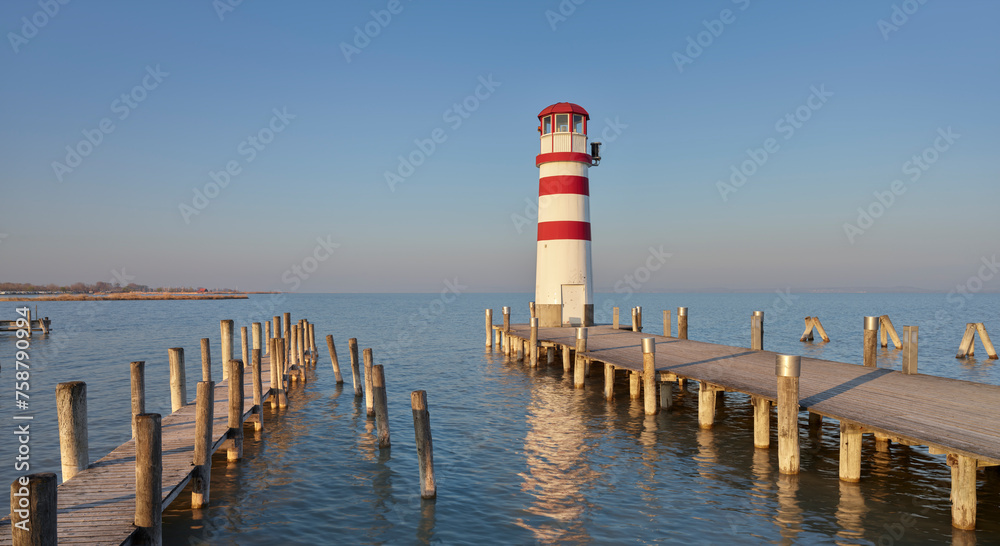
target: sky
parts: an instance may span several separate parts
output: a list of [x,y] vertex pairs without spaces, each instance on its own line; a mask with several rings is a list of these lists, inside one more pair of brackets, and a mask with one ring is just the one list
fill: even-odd
[[0,3],[0,121],[0,281],[62,284],[122,280],[155,286],[195,286],[307,292],[437,292],[457,283],[469,292],[531,292],[534,288],[537,113],[554,102],[573,101],[590,111],[590,138],[603,141],[601,165],[589,171],[595,289],[609,292],[627,284],[646,292],[908,287],[948,291],[979,276],[983,290],[1000,290],[997,152],[1000,148],[1000,35],[995,28],[1000,2],[939,0],[811,2],[740,0],[637,2],[597,0],[469,1],[372,0],[283,2],[216,0],[163,2],[20,0]]

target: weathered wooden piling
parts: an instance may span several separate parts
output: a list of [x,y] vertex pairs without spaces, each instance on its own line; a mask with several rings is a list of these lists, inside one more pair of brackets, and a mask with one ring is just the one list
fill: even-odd
[[229,361],[230,379],[228,386],[229,402],[228,422],[230,443],[227,452],[227,461],[235,461],[241,459],[243,455],[243,424],[242,419],[244,412],[244,362],[234,359]]
[[211,366],[211,359],[210,338],[201,338],[201,352],[202,374],[202,381],[212,381]]
[[319,358],[318,353],[319,353],[315,337],[315,325],[312,323],[308,323],[308,334],[312,364],[314,366],[318,365]]
[[210,498],[211,464],[213,437],[212,425],[214,420],[214,395],[215,383],[211,381],[203,381],[196,384],[196,401],[195,434],[193,461],[195,468],[192,477],[192,493],[191,502],[192,508],[198,509],[207,506]]
[[902,343],[888,315],[881,315],[879,319],[880,346],[887,349],[888,341],[887,337],[891,337],[895,348],[898,349],[902,349]]
[[532,302],[529,302],[529,318],[536,318],[536,306],[534,301],[530,301]]
[[637,305],[636,309],[636,313],[638,324],[638,330],[640,333],[643,329],[643,322],[642,307]]
[[549,346],[546,349],[546,365],[551,366],[555,361],[555,347]]
[[89,466],[89,453],[87,395],[86,383],[81,381],[58,383],[56,390],[56,397],[63,483],[69,480]]
[[433,447],[428,406],[426,392],[421,390],[411,392],[411,404],[414,422],[415,438],[419,467],[419,471],[421,486],[421,497],[425,499],[431,499],[436,497],[436,486],[433,461]]
[[770,427],[771,401],[761,396],[752,396],[751,400],[754,410],[754,444],[755,448],[768,449],[770,444]]
[[673,405],[673,386],[676,375],[669,373],[661,374],[659,384],[660,398],[660,410],[669,410]]
[[[290,337],[290,367],[296,367],[299,365],[299,358],[298,343],[299,337],[298,333],[299,327],[296,323],[290,326],[291,330]],[[296,371],[291,374],[291,378],[294,382],[298,380],[297,373],[297,368]]]
[[839,475],[840,479],[847,482],[858,482],[860,478],[861,459],[862,439],[863,435],[861,426],[855,423],[844,420],[840,421],[840,440]]
[[263,430],[263,387],[262,382],[261,351],[258,347],[251,351],[252,387],[254,410],[257,418],[254,423],[256,432]]
[[561,348],[563,368],[563,373],[570,373],[572,370],[573,354],[573,350],[566,346]]
[[539,319],[533,316],[530,320],[530,338],[529,342],[530,356],[530,366],[533,368],[538,366],[538,333]]
[[668,337],[672,337],[672,325],[671,310],[663,310],[663,336]]
[[613,329],[616,331],[620,329],[620,312],[619,307],[613,307]]
[[654,415],[658,413],[658,403],[656,394],[655,359],[655,338],[649,337],[642,339],[643,365],[644,410],[646,415]]
[[145,412],[145,380],[144,376],[145,362],[143,361],[130,362],[131,411],[132,413],[131,423],[132,435],[133,439],[136,434],[136,416]]
[[678,332],[677,339],[688,339],[688,307],[678,307],[677,311],[678,327]]
[[136,471],[135,492],[135,512],[134,523],[136,527],[136,542],[142,544],[162,546],[162,435],[160,414],[146,413],[138,415],[137,426],[135,467]]
[[334,339],[332,335],[327,335],[326,339],[328,350],[330,357],[335,378],[336,384],[343,384],[344,380],[341,371],[335,345]]
[[604,363],[604,394],[606,400],[612,400],[614,391],[615,367],[609,363]]
[[584,388],[586,375],[585,372],[585,362],[587,349],[588,331],[587,327],[578,327],[576,330],[576,359],[574,373],[574,387],[578,389]]
[[493,309],[486,309],[485,313],[486,341],[485,346],[492,349],[493,345],[493,316]]
[[879,323],[879,318],[874,316],[866,316],[864,320],[863,362],[864,367],[877,367],[876,357],[878,329]]
[[976,459],[962,455],[949,454],[947,460],[951,470],[951,477],[952,525],[958,529],[969,530],[974,530],[976,525],[977,509],[977,471],[978,463]]
[[373,356],[371,347],[363,349],[364,367],[364,377],[365,393],[366,415],[370,417],[375,416],[374,409],[373,374]]
[[270,380],[269,382],[272,395],[270,399],[270,404],[272,409],[276,408],[278,404],[278,395],[280,380],[280,375],[279,360],[276,352],[277,338],[269,338],[267,344],[269,348],[270,355]]
[[[391,445],[387,401],[387,396],[383,365],[374,365],[372,368],[372,379],[373,401],[377,430],[378,431],[377,442],[379,448],[389,448]],[[365,349],[366,363],[370,353],[370,349]]]
[[45,546],[57,544],[57,477],[55,473],[38,473],[19,477],[11,483],[10,494],[10,509],[12,541],[13,546]]
[[793,355],[776,355],[777,397],[778,439],[778,453],[779,471],[783,474],[798,474],[800,467],[800,455],[798,425],[799,399],[799,382],[801,366],[801,357]]
[[262,350],[262,337],[263,333],[262,328],[262,324],[259,322],[255,322],[251,324],[252,332],[252,342],[251,349]]
[[173,413],[187,404],[186,395],[186,380],[184,352],[183,348],[169,348],[168,352],[170,376],[171,410]]
[[348,341],[354,391],[355,397],[359,397],[363,396],[362,384],[360,377],[357,338],[350,338]]
[[814,329],[821,337],[824,342],[829,342],[830,340],[818,317],[807,316],[804,320],[805,325],[805,329],[800,339],[801,342],[811,341],[814,339],[813,334]]
[[905,374],[918,374],[918,345],[919,330],[918,326],[903,326],[902,372]]
[[763,351],[763,327],[764,311],[754,311],[751,318],[751,350],[759,351]]
[[639,329],[638,312],[637,307],[633,307],[631,310],[631,327],[633,332],[638,332],[641,330]]
[[282,337],[281,332],[281,328],[282,316],[272,316],[272,338],[278,338]]
[[288,403],[287,392],[286,388],[288,381],[288,371],[287,354],[285,348],[285,340],[282,338],[276,338],[276,342],[275,346],[276,352],[272,357],[277,356],[278,383],[279,387],[277,394],[278,403],[278,407],[282,409],[287,407]]
[[698,409],[699,421],[699,427],[703,429],[713,428],[716,410],[717,393],[721,390],[721,387],[703,381],[699,381],[699,405]]
[[291,334],[291,316],[289,312],[287,312],[282,314],[282,321],[283,325],[282,336],[285,340],[285,348],[287,352],[292,347]]
[[978,334],[989,359],[998,359],[998,354],[985,328],[984,323],[968,323],[960,345],[956,358],[962,358],[974,355],[975,339],[975,335]]
[[510,319],[511,311],[509,306],[502,307],[503,321],[503,330],[505,333],[510,331]]
[[306,369],[307,364],[306,357],[306,352],[305,354],[307,339],[305,333],[307,327],[303,325],[304,326],[299,327],[297,332],[298,338],[297,347],[300,378],[304,384],[307,378]]
[[234,324],[233,320],[220,320],[221,340],[221,359],[223,371],[223,382],[228,378],[228,362],[232,359],[233,337],[233,330]]
[[[271,333],[271,322],[272,321],[268,320],[264,322],[264,340],[269,340],[273,337]],[[269,354],[270,348],[270,343],[265,341],[264,348],[265,354]]]
[[638,400],[641,396],[641,379],[639,371],[629,370],[629,376],[630,398],[632,400]]

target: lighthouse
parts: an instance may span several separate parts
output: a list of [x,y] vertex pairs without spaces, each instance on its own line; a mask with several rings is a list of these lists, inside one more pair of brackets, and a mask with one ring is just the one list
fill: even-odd
[[540,152],[535,159],[539,171],[539,189],[535,305],[540,327],[593,326],[594,308],[591,250],[591,229],[589,209],[589,168],[599,163],[599,143],[595,142],[588,147],[587,137],[588,111],[574,103],[560,102],[547,107],[539,113]]

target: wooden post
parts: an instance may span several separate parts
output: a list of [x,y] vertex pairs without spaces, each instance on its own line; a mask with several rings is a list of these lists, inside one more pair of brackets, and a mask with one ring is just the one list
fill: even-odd
[[493,323],[493,317],[492,319],[493,309],[486,309],[485,312],[486,341],[485,346],[492,349],[493,345],[492,341],[493,335],[492,329]]
[[800,469],[800,456],[798,423],[799,401],[799,383],[801,363],[800,356],[790,355],[776,355],[777,397],[778,437],[778,453],[779,471],[783,474],[797,474]]
[[663,335],[666,337],[672,337],[672,329],[671,310],[663,310]]
[[902,372],[905,374],[918,374],[918,338],[919,330],[918,326],[903,326],[903,342],[902,365]]
[[332,335],[327,335],[326,338],[327,345],[335,377],[336,384],[343,384],[344,380],[341,371],[333,337]]
[[278,338],[275,347],[278,351],[278,371],[279,369],[278,380],[279,387],[278,396],[278,404],[279,408],[286,408],[288,404],[287,392],[286,390],[288,378],[288,370],[287,355],[284,338]]
[[581,390],[585,385],[585,362],[587,349],[588,331],[587,327],[578,327],[576,330],[576,359],[574,373],[574,387]]
[[533,369],[538,366],[538,331],[539,319],[533,316],[530,320],[530,338],[529,343],[530,347],[530,365]]
[[536,318],[536,306],[534,301],[530,301],[532,302],[529,302],[529,318]]
[[[372,368],[372,383],[374,410],[378,434],[377,439],[379,448],[388,448],[391,446],[387,402],[387,397],[383,365],[374,365]],[[371,353],[369,349],[365,349],[366,366]]]
[[613,390],[614,384],[615,368],[612,364],[605,362],[604,365],[604,392],[606,400],[613,400]]
[[[290,366],[295,366],[299,364],[298,359],[299,352],[298,349],[298,338],[299,340],[298,332],[299,328],[298,324],[291,325],[290,342]],[[294,372],[292,375],[292,380],[297,380],[297,376]]]
[[297,357],[300,368],[299,372],[300,378],[304,383],[307,377],[306,374],[306,365],[307,367],[306,359],[305,346],[307,342],[305,332],[307,328],[304,324],[297,329],[297,347],[298,355]]
[[145,412],[145,388],[144,373],[145,361],[130,362],[131,407],[132,415],[131,421],[132,435],[133,439],[136,434],[136,416]]
[[634,306],[631,310],[631,324],[633,332],[639,332],[638,315],[638,308]]
[[613,307],[613,330],[620,330],[620,312],[619,307]]
[[567,346],[562,346],[561,349],[563,365],[563,369],[564,373],[569,373],[572,369],[573,351]]
[[[271,333],[271,321],[264,321],[264,340],[269,340],[273,337]],[[269,342],[265,342],[264,347],[265,354],[269,354],[271,344]]]
[[673,399],[673,380],[668,379],[664,379],[664,374],[661,374],[659,387],[660,391],[660,408],[663,410],[668,410],[672,407]]
[[137,426],[135,466],[136,479],[135,486],[135,506],[134,523],[136,527],[137,543],[162,546],[162,446],[161,415],[145,413],[137,416]]
[[985,328],[984,323],[976,323],[976,328],[982,343],[988,355],[988,358],[995,360],[999,358],[997,353]]
[[[811,321],[813,326],[824,342],[829,342],[830,339],[822,325],[818,317],[811,317]],[[813,339],[810,333],[810,340]]]
[[214,393],[215,383],[211,381],[203,381],[196,384],[196,402],[195,435],[193,464],[195,468],[192,478],[192,496],[191,500],[192,508],[197,509],[202,508],[208,505],[210,496],[211,464],[213,437],[212,426],[214,419]]
[[551,346],[546,347],[546,365],[549,366],[553,365],[555,360],[555,348]]
[[30,339],[32,338],[32,332],[33,328],[32,319],[32,313],[30,307],[27,310],[27,315],[26,317],[28,326],[27,329],[27,338]]
[[228,421],[230,445],[227,451],[227,461],[235,461],[241,459],[243,455],[243,423],[242,419],[244,412],[244,384],[243,380],[244,366],[242,361],[233,359],[229,361],[230,375],[230,380],[228,385],[229,405]]
[[510,331],[510,307],[505,306],[502,308],[503,316],[503,330],[505,333]]
[[21,546],[56,545],[58,540],[57,535],[57,478],[55,473],[37,473],[20,477],[11,483],[10,492],[10,526],[13,546]]
[[186,381],[184,351],[183,348],[170,348],[168,351],[170,375],[171,411],[175,412],[187,404],[186,395]]
[[358,351],[357,338],[351,338],[348,340],[352,374],[352,378],[355,396],[355,397],[359,397],[363,396],[362,384],[360,377]]
[[877,367],[876,359],[877,339],[879,322],[878,317],[872,316],[866,316],[864,320],[864,345],[863,362],[865,367]]
[[366,415],[370,417],[375,416],[374,409],[373,374],[373,356],[371,347],[363,350],[364,364],[364,379],[365,391]]
[[678,339],[688,339],[688,307],[678,307],[677,311],[678,325]]
[[976,489],[978,460],[962,455],[948,454],[948,463],[951,467],[951,479],[952,525],[956,528],[966,530],[974,530],[976,525],[977,509],[977,494]]
[[495,328],[493,331],[493,338],[494,336],[493,342],[494,346],[497,351],[502,351],[502,344],[501,339],[502,333],[500,329]]
[[840,480],[848,482],[860,482],[861,455],[862,439],[862,428],[856,423],[841,420],[840,427],[840,466],[839,470]]
[[272,316],[272,338],[278,338],[282,337],[281,332],[281,326],[282,318],[279,316]]
[[436,497],[436,486],[433,462],[433,448],[426,392],[421,390],[411,392],[411,404],[414,422],[415,439],[419,464],[419,471],[421,486],[421,498],[430,499]]
[[714,424],[717,394],[718,388],[703,381],[699,381],[699,407],[698,411],[699,419],[699,427],[703,429],[710,429]]
[[285,340],[285,348],[287,352],[292,347],[291,334],[291,316],[289,312],[287,312],[282,314],[283,330],[282,336]]
[[758,351],[763,351],[763,327],[764,311],[754,311],[751,318],[751,350]]
[[888,343],[887,339],[887,334],[891,339],[895,348],[900,350],[902,347],[902,343],[888,315],[883,315],[879,317],[880,341],[883,348],[887,347]]
[[800,338],[800,342],[804,342],[813,340],[812,332],[814,327],[813,321],[813,317],[806,316],[804,320],[805,326],[805,330]]
[[201,351],[202,373],[202,381],[212,381],[211,366],[211,361],[210,338],[201,338]]
[[754,409],[754,444],[755,448],[768,449],[770,442],[770,413],[771,403],[768,399],[758,396],[752,396],[751,399]]
[[643,328],[642,311],[642,307],[637,305],[636,309],[637,309],[638,331],[641,332]]
[[255,322],[251,324],[252,334],[252,342],[251,349],[262,350],[262,324],[259,322]]
[[232,358],[233,334],[233,329],[234,325],[233,320],[220,320],[221,340],[221,359],[223,371],[223,382],[228,378],[228,363]]
[[658,405],[656,389],[655,366],[655,338],[648,337],[642,339],[643,365],[643,371],[644,409],[646,415],[654,415],[658,413]]
[[81,381],[58,383],[56,390],[56,396],[62,471],[64,483],[89,466],[88,414],[87,409],[86,383]]
[[254,410],[257,417],[255,424],[255,430],[259,431],[263,429],[263,391],[262,380],[261,357],[261,350],[258,348],[254,348],[251,353],[252,379],[252,386]]
[[629,370],[629,375],[630,397],[631,400],[636,400],[640,399],[641,395],[641,380],[640,373],[636,371]]

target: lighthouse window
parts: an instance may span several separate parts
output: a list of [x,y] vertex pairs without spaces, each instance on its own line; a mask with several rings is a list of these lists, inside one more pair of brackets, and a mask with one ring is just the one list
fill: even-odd
[[556,114],[556,132],[569,132],[569,114]]
[[584,133],[583,124],[583,115],[574,115],[574,132],[582,134]]
[[547,116],[543,118],[543,134],[548,134],[552,132],[551,121],[551,116]]

